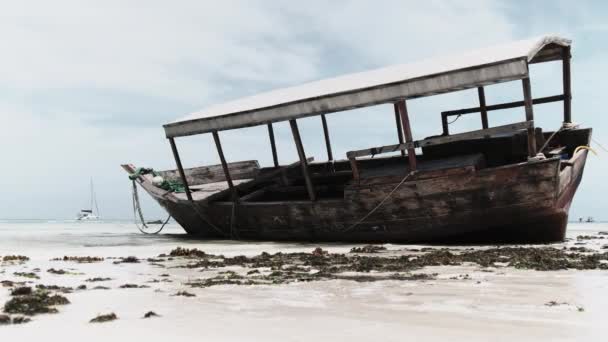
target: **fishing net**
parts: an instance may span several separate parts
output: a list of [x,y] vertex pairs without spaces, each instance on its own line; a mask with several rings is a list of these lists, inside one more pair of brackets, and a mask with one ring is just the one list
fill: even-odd
[[[179,193],[185,193],[185,188],[184,184],[177,180],[165,179],[163,176],[163,180],[161,184],[155,185],[160,188],[168,191]],[[134,173],[129,174],[129,179],[132,180],[138,179],[137,178],[142,175],[151,174],[156,177],[157,176],[162,176],[151,168],[140,167],[136,169]]]

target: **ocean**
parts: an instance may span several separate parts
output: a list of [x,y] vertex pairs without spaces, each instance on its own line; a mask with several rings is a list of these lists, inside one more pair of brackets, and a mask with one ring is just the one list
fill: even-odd
[[[177,257],[157,260],[159,255],[168,253],[177,247],[192,248],[227,258],[242,255],[251,257],[263,253],[310,253],[318,247],[330,253],[347,253],[358,244],[322,244],[222,241],[206,241],[190,238],[176,225],[168,225],[160,235],[142,235],[131,222],[92,222],[0,221],[0,256],[23,255],[29,257],[27,262],[0,262],[0,280],[18,282],[31,287],[42,284],[73,288],[65,296],[71,304],[57,306],[59,313],[34,315],[26,324],[0,325],[0,341],[45,339],[67,341],[143,340],[148,341],[308,341],[312,340],[357,341],[377,340],[398,341],[413,339],[432,341],[459,340],[476,341],[499,340],[602,340],[607,329],[603,325],[608,314],[608,270],[568,270],[540,271],[516,268],[499,264],[489,268],[473,263],[425,267],[419,271],[433,276],[420,280],[386,279],[372,282],[367,278],[346,278],[259,285],[240,285],[228,284],[206,287],[193,287],[189,285],[218,273],[212,267],[191,267],[192,260]],[[608,230],[607,223],[571,223],[568,229],[568,242],[534,247],[577,248],[584,247],[597,253],[608,252],[608,235],[599,234]],[[384,244],[386,250],[377,255],[397,256],[425,249],[439,250],[444,246],[423,246]],[[105,258],[101,262],[85,263],[51,260],[65,256],[91,256]],[[119,319],[104,323],[88,323],[93,317],[114,312]],[[11,299],[11,287],[0,287],[0,306]],[[483,250],[488,246],[448,246],[450,251]],[[130,255],[140,260],[135,263],[119,262]],[[142,318],[148,311],[154,311],[160,317]],[[223,268],[237,273],[242,271],[237,265]],[[181,291],[192,293],[191,297],[174,295]],[[124,284],[134,284],[142,288],[124,288]],[[93,278],[110,278],[99,282],[89,282]],[[79,285],[85,285],[87,289],[77,290]],[[29,273],[38,278],[23,277]],[[105,289],[94,289],[102,284]]]

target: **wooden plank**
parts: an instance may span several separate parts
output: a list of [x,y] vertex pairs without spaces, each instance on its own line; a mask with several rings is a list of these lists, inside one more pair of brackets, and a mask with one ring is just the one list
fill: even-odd
[[303,146],[296,120],[290,120],[290,125],[296,146],[300,161],[302,169],[302,171],[305,181],[310,200],[314,202],[316,198],[313,185],[311,179],[308,168],[308,164],[306,159],[306,155]]
[[230,191],[232,196],[233,201],[238,201],[238,194],[234,186],[226,160],[224,155],[219,136],[218,131],[212,132],[214,140],[225,176]]
[[[521,107],[525,106],[525,101],[516,101],[512,102],[500,104],[486,106],[486,111],[490,111],[507,109]],[[451,116],[466,114],[476,113],[481,112],[481,107],[471,107],[473,108],[468,108],[446,111],[442,112],[442,115]],[[532,103],[535,105],[561,101],[563,101],[566,95],[555,95],[551,96],[533,99]]]
[[[404,141],[402,127],[399,111],[397,103],[393,103],[394,108],[394,112],[397,130],[398,138],[398,143],[403,145]],[[405,156],[405,152],[403,149],[401,152],[401,156],[403,157]]]
[[478,94],[480,105],[480,111],[481,115],[482,127],[483,129],[487,129],[489,127],[488,124],[488,119],[486,105],[485,94],[484,87],[478,87]]
[[571,59],[571,50],[570,46],[563,48],[562,54],[563,88],[564,98],[563,102],[564,108],[564,123],[571,123],[571,69],[570,71],[571,65],[570,61]]
[[174,138],[168,138],[170,143],[171,147],[174,157],[183,185],[184,185],[187,198],[191,203],[192,201],[192,195],[190,191],[189,187],[184,171],[178,151],[175,143]]
[[[196,185],[226,181],[221,163],[216,165],[211,165],[184,169],[185,176],[189,184]],[[255,178],[259,170],[259,166],[258,162],[254,160],[243,161],[228,163],[228,167],[233,180]],[[178,170],[157,171],[163,178],[174,180],[181,179]]]
[[243,203],[259,197],[265,194],[268,188],[263,188],[252,192],[240,198]]
[[266,126],[268,127],[269,137],[271,145],[272,152],[273,158],[274,166],[277,167],[279,166],[278,157],[275,140],[274,132],[273,128],[272,123],[270,123]]
[[[522,80],[522,84],[524,96],[525,108],[526,117],[526,121],[533,123],[534,117],[533,113],[531,89],[530,79],[527,77]],[[534,131],[534,126],[532,125],[527,128],[528,146],[528,153],[529,157],[535,157],[537,149],[536,143],[536,139]]]
[[328,128],[328,126],[325,114],[322,114],[321,117],[323,128],[328,158],[328,161],[334,161],[333,156],[330,139]]
[[[411,143],[413,140],[410,123],[405,100],[400,100],[402,101],[397,102],[398,109],[403,127],[404,134],[406,143]],[[410,172],[415,171],[416,169],[416,158],[415,151],[414,147],[408,147],[407,152]]]
[[347,152],[348,159],[379,154],[388,153],[415,147],[423,147],[444,144],[458,141],[482,138],[488,135],[504,134],[525,129],[532,127],[532,122],[526,122],[517,123],[493,127],[486,129],[479,130],[463,133],[436,137],[407,143],[377,147],[366,149],[351,151]]

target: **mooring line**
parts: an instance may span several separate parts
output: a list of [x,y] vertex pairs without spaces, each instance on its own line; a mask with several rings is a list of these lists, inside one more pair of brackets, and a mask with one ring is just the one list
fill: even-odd
[[603,151],[608,152],[608,149],[607,149],[598,142],[593,138],[591,138],[592,142],[593,142],[600,147]]
[[365,220],[370,216],[386,202],[399,188],[409,177],[415,173],[416,172],[412,171],[407,174],[391,191],[380,203],[364,216],[359,220],[358,221],[342,231],[343,232],[349,231],[361,223]]

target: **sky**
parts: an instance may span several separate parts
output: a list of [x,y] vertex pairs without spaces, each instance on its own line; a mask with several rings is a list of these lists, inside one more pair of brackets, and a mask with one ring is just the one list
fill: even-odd
[[[378,0],[374,1],[175,1],[32,1],[2,1],[0,15],[0,219],[70,219],[89,202],[89,179],[93,179],[101,213],[104,218],[127,219],[132,217],[130,182],[119,164],[128,163],[162,170],[176,168],[162,125],[210,105],[274,89],[353,72],[402,63],[553,33],[573,39],[572,60],[573,121],[594,129],[594,139],[608,148],[608,117],[602,111],[608,65],[608,6],[602,1],[409,1]],[[371,108],[331,114],[328,121],[335,156],[344,158],[346,151],[395,143],[396,136],[392,106],[382,105]],[[586,216],[608,219],[606,203],[601,200],[608,192],[608,154],[592,143],[599,155],[589,155],[584,177],[571,209],[571,218]],[[475,89],[407,101],[415,140],[441,133],[440,111],[478,105]],[[227,161],[258,159],[262,165],[271,165],[272,159],[265,126],[220,133]],[[205,135],[176,139],[185,167],[220,163],[211,137]],[[561,94],[561,63],[548,63],[531,67],[533,97]],[[319,117],[299,120],[306,153],[320,161],[325,158],[322,127]],[[487,104],[522,100],[521,83],[516,82],[486,87]],[[535,123],[547,130],[559,128],[562,118],[562,103],[535,106]],[[274,125],[281,164],[298,160],[288,124],[280,123]],[[490,126],[523,120],[524,108],[489,113]],[[480,128],[479,118],[473,115],[461,119],[450,128],[457,132]],[[155,202],[144,200],[144,214],[152,220],[165,215]]]

